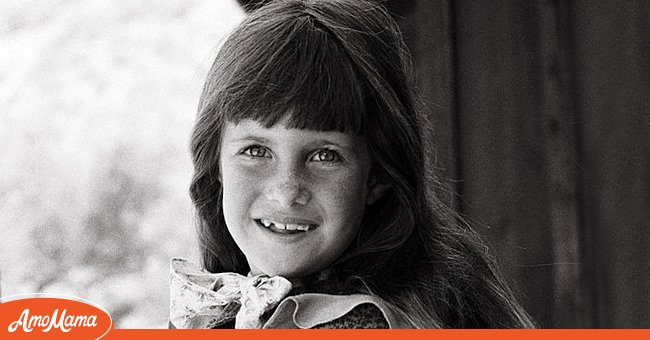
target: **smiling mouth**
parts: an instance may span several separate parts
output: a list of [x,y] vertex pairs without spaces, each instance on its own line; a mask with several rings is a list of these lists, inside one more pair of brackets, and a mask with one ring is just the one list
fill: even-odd
[[290,234],[301,233],[306,232],[315,228],[316,226],[315,224],[295,223],[283,223],[277,222],[267,219],[255,219],[256,223],[261,226],[273,232],[285,234]]

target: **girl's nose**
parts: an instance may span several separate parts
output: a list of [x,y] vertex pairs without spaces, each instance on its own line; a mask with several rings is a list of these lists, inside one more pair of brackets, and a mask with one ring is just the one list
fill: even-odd
[[309,203],[311,196],[308,190],[302,185],[300,180],[295,176],[281,176],[282,178],[274,179],[267,188],[266,193],[267,199],[277,202],[282,208],[293,208],[300,205],[305,205]]

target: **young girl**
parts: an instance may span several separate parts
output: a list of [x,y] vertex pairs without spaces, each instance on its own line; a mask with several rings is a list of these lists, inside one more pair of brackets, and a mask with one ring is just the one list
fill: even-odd
[[250,14],[223,45],[211,69],[203,91],[191,147],[195,171],[190,193],[199,215],[200,248],[205,270],[182,260],[172,260],[171,326],[179,328],[352,328],[533,327],[533,323],[514,298],[479,238],[459,217],[432,194],[433,184],[425,165],[422,118],[415,105],[405,45],[395,23],[382,7],[370,2],[355,0],[283,0],[266,5]]

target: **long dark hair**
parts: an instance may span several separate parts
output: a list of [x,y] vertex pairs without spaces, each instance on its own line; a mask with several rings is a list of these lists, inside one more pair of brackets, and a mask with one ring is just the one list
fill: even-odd
[[253,11],[228,38],[220,50],[208,75],[200,101],[197,121],[192,135],[191,148],[195,170],[190,192],[198,213],[198,228],[203,265],[211,272],[232,271],[246,274],[249,270],[246,260],[227,230],[222,211],[222,195],[218,162],[222,131],[225,123],[254,118],[269,128],[289,114],[288,127],[324,131],[334,130],[358,135],[366,140],[372,159],[372,175],[375,181],[389,186],[386,193],[366,210],[358,238],[335,264],[343,275],[361,278],[370,291],[398,307],[419,327],[532,327],[533,323],[517,302],[497,270],[482,241],[463,220],[432,193],[437,183],[429,173],[425,163],[423,128],[425,121],[415,104],[408,53],[398,27],[383,7],[371,2],[355,0],[279,0]]

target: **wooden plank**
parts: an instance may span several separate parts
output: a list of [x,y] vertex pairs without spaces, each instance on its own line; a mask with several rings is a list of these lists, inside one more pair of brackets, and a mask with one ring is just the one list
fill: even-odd
[[562,328],[573,327],[585,328],[593,326],[590,295],[581,274],[580,241],[580,232],[578,223],[578,185],[576,175],[578,159],[577,151],[576,126],[577,122],[572,100],[571,68],[569,64],[569,51],[571,42],[567,37],[568,16],[564,7],[559,7],[557,2],[545,0],[538,1],[539,21],[540,62],[542,80],[540,96],[542,100],[543,137],[545,146],[546,192],[548,203],[553,249],[553,278],[554,282],[553,309],[553,326]]
[[538,37],[539,12],[535,2],[509,1],[482,1],[460,0],[455,2],[456,41],[457,47],[457,87],[462,175],[463,211],[474,220],[488,227],[479,228],[495,249],[505,273],[519,295],[524,306],[542,327],[549,327],[554,325],[554,307],[549,298],[553,296],[553,279],[554,265],[551,226],[546,188],[543,104],[539,96],[542,91],[540,48]]
[[575,44],[574,63],[577,76],[577,107],[579,111],[583,157],[582,165],[584,208],[583,215],[586,243],[584,259],[588,259],[596,298],[596,327],[650,327],[650,319],[650,107],[650,2],[639,0],[620,2],[578,0],[573,3],[571,20]]
[[421,102],[421,107],[431,124],[432,131],[428,131],[425,135],[431,146],[427,153],[432,173],[437,176],[440,183],[438,194],[442,200],[452,206],[456,204],[457,161],[454,95],[454,88],[453,79],[454,75],[450,21],[450,4],[448,0],[420,1],[392,1],[387,3],[389,9],[394,14],[401,28],[412,55],[418,98]]

